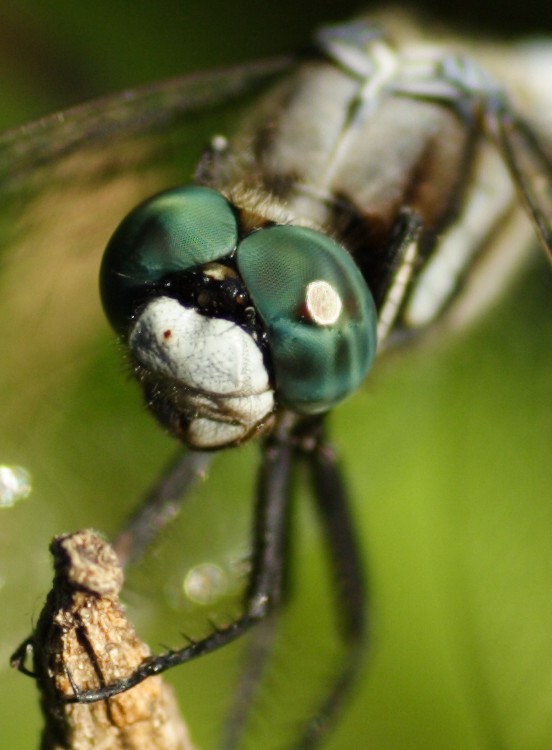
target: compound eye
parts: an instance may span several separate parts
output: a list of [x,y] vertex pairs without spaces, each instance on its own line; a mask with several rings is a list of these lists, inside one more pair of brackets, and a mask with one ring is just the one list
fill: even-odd
[[341,247],[327,236],[305,227],[280,226],[254,232],[241,242],[236,253],[238,269],[265,326],[276,380],[276,389],[283,404],[300,413],[313,414],[325,411],[354,391],[364,379],[375,358],[377,339],[376,327],[377,317],[374,301],[365,281],[351,256]]
[[119,334],[126,333],[139,305],[148,297],[148,291],[168,274],[189,269],[219,260],[233,251],[237,242],[237,224],[232,208],[221,194],[211,189],[197,186],[189,186],[160,193],[137,207],[124,219],[111,238],[105,251],[100,272],[100,288],[103,306],[110,323]]

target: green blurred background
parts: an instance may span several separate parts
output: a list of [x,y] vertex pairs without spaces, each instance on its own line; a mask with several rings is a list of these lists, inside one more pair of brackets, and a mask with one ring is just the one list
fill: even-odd
[[[535,260],[506,299],[470,333],[436,348],[407,352],[381,364],[364,390],[336,411],[331,426],[349,476],[358,522],[370,564],[374,623],[374,650],[361,690],[328,747],[394,750],[541,750],[552,747],[552,360],[551,279],[545,261],[535,251]],[[53,534],[91,525],[111,533],[174,449],[143,411],[136,390],[127,384],[107,325],[93,342],[94,350],[61,403],[52,400],[48,428],[41,422],[22,438],[15,430],[2,436],[4,445],[26,443],[41,453],[36,494],[12,509],[1,510],[0,539],[0,739],[2,747],[37,748],[40,720],[33,683],[7,668],[8,656],[36,620],[51,574],[46,545]],[[344,2],[212,3],[103,0],[88,4],[55,1],[5,4],[0,11],[0,127],[15,126],[59,108],[126,87],[195,70],[299,48],[317,23],[345,17],[357,7]],[[199,561],[244,555],[255,447],[222,456],[207,485],[200,490],[160,551],[131,576],[127,598],[133,619],[151,644],[178,644],[178,632],[200,627],[175,594],[183,570]],[[304,502],[296,526],[294,603],[252,727],[249,747],[280,748],[295,715],[289,712],[317,679],[321,688],[326,678],[325,656],[335,653],[326,620],[331,611],[315,522]],[[171,672],[199,748],[213,748],[216,729],[231,694],[240,646]],[[552,6],[538,2],[501,7],[499,20],[494,9],[466,3],[446,11],[446,18],[486,33],[505,34],[552,31]],[[2,400],[24,399],[24,375],[20,392],[3,394]]]

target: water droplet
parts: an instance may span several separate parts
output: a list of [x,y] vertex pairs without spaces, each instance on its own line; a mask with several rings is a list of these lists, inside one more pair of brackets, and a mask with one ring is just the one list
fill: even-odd
[[20,466],[14,466],[0,465],[0,508],[5,507],[11,507],[18,501],[27,497],[32,491],[31,477],[29,472],[24,468]]
[[195,603],[203,606],[213,604],[226,592],[227,576],[221,567],[213,563],[202,563],[193,567],[186,575],[183,586],[186,596]]

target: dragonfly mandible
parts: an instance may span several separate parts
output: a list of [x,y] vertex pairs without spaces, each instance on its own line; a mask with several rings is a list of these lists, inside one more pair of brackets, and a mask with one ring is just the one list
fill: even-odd
[[[13,242],[33,242],[33,220],[41,230],[51,216],[51,201],[42,197],[46,179],[55,188],[78,177],[74,243],[82,232],[78,219],[88,189],[111,174],[138,174],[141,190],[172,185],[163,161],[164,148],[179,139],[180,116],[200,113],[261,88],[254,105],[246,101],[237,125],[213,133],[193,172],[194,184],[158,194],[130,212],[108,244],[101,275],[103,303],[111,323],[128,348],[132,370],[144,388],[147,404],[163,426],[191,449],[171,469],[118,537],[118,551],[129,561],[140,554],[176,500],[182,500],[218,450],[258,437],[263,445],[257,490],[251,574],[241,616],[201,639],[146,661],[130,680],[76,696],[80,701],[109,697],[154,674],[225,645],[279,609],[284,599],[293,468],[304,462],[334,567],[345,653],[333,684],[294,746],[315,747],[332,724],[357,675],[365,647],[366,608],[363,566],[348,508],[346,484],[326,434],[325,414],[360,386],[379,355],[436,330],[460,328],[493,299],[519,267],[535,233],[551,254],[551,189],[550,130],[535,68],[550,61],[550,47],[490,48],[427,43],[415,28],[363,20],[321,30],[311,59],[284,58],[226,73],[202,76],[146,90],[29,127],[27,140],[8,136],[0,146],[9,157],[4,189],[17,211],[22,194],[33,206]],[[106,197],[106,213],[115,226],[121,201],[133,203],[123,178]],[[174,171],[191,170],[185,155]]]

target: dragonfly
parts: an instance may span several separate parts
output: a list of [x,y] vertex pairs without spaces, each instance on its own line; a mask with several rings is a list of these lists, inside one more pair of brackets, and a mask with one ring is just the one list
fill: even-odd
[[[296,465],[304,465],[332,563],[344,652],[334,679],[292,747],[318,747],[334,724],[358,677],[367,645],[367,596],[362,556],[350,512],[347,485],[328,434],[327,414],[358,389],[383,356],[440,332],[461,329],[492,301],[518,271],[536,237],[550,257],[552,158],[548,98],[539,70],[550,63],[550,45],[476,46],[459,39],[437,44],[413,24],[375,17],[320,30],[311,56],[285,57],[153,86],[81,107],[7,134],[0,142],[0,181],[4,205],[3,233],[17,263],[12,266],[39,293],[13,298],[12,317],[23,309],[40,323],[32,361],[42,373],[53,357],[76,358],[83,332],[94,330],[100,311],[87,285],[91,268],[100,270],[99,247],[107,246],[99,274],[103,307],[127,354],[130,369],[142,387],[148,408],[167,431],[187,446],[116,538],[116,549],[127,564],[142,555],[206,472],[216,452],[257,439],[262,449],[254,500],[251,564],[240,616],[200,638],[147,660],[130,679],[75,695],[77,701],[96,701],[128,689],[148,677],[223,647],[252,629],[262,644],[287,596],[290,512]],[[224,747],[236,747],[245,722],[249,679],[244,679]],[[74,248],[83,272],[52,298],[68,247]],[[27,358],[17,344],[22,332],[10,330],[4,347]],[[204,141],[200,153],[189,150],[190,134]],[[90,194],[95,194],[93,216],[86,210]],[[24,360],[12,359],[12,379]],[[67,312],[79,308],[78,327]],[[8,257],[6,283],[13,283]]]

